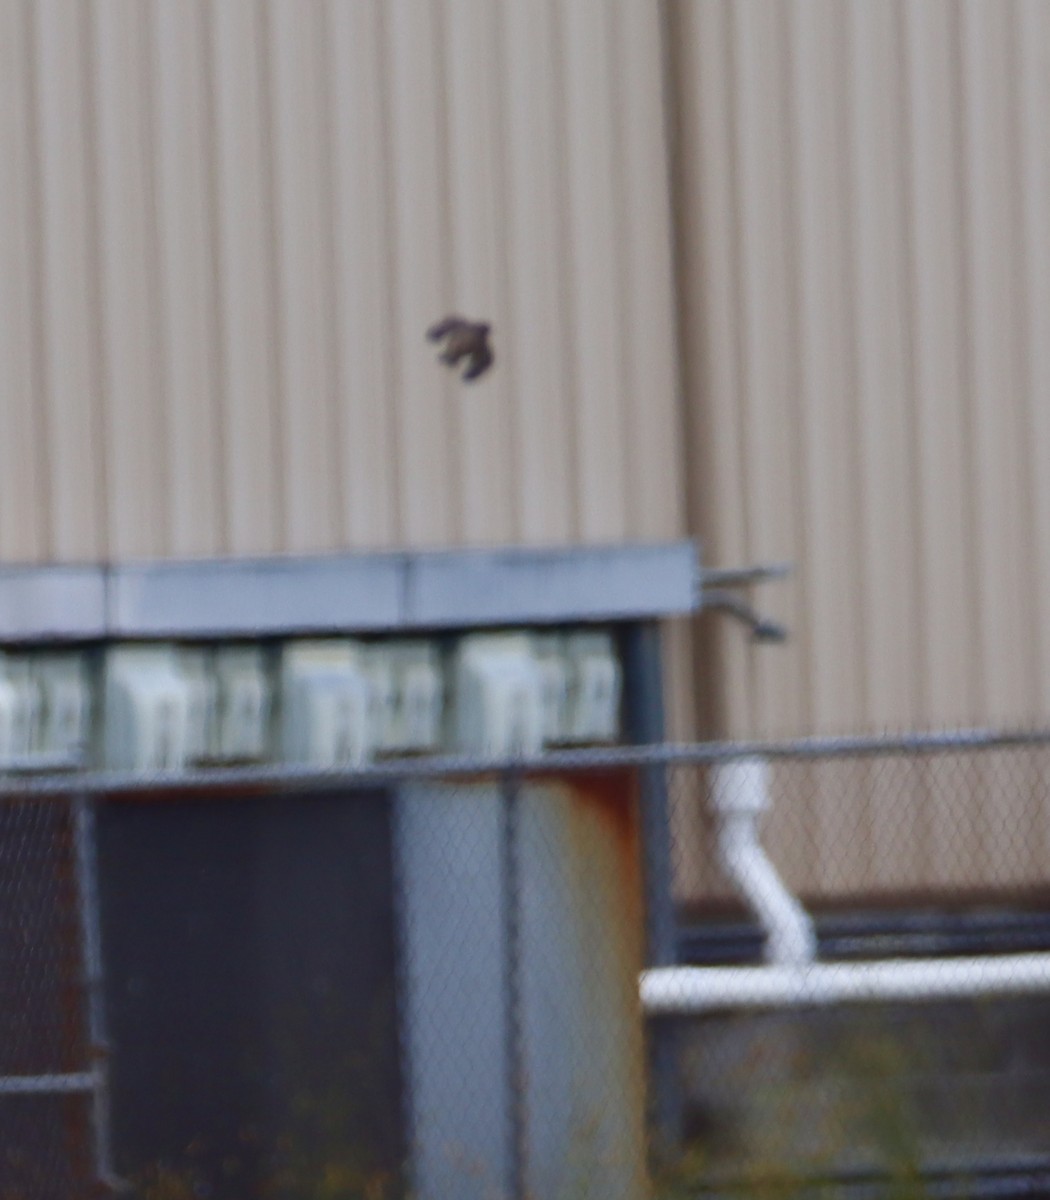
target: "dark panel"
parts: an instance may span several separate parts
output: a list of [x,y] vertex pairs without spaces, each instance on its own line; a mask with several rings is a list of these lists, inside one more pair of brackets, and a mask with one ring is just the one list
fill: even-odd
[[103,804],[99,813],[100,880],[109,1026],[113,1043],[112,1074],[115,1156],[119,1172],[141,1179],[165,1172],[214,1196],[239,1200],[272,1187],[283,1197],[315,1196],[322,1176],[351,1180],[394,1170],[401,1157],[394,971],[389,805],[381,795]]
[[7,1200],[75,1200],[92,1195],[92,1166],[89,1156],[89,1101],[85,1095],[35,1095],[0,1096],[0,1196]]
[[0,1091],[0,1197],[31,1197],[35,1200],[67,1200],[87,1194],[92,1169],[88,1101],[83,1095],[11,1094],[6,1087],[40,1081],[40,1076],[85,1072],[89,1065],[81,941],[70,804],[66,798],[38,799],[4,797],[0,799],[0,1077],[5,1077],[5,1090]]
[[81,945],[70,804],[65,798],[43,799],[0,797],[0,1077],[83,1071],[89,1063],[85,1023],[85,998],[81,986],[82,972]]

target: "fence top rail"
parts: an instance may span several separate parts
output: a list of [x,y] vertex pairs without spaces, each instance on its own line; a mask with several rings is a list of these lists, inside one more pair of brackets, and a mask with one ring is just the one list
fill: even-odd
[[0,765],[0,795],[128,794],[149,791],[207,792],[221,790],[267,791],[272,790],[321,791],[388,786],[397,782],[515,777],[613,769],[707,765],[753,758],[807,760],[897,755],[923,755],[1050,745],[1050,730],[1007,731],[977,729],[960,731],[772,740],[724,741],[552,749],[533,756],[484,758],[460,755],[442,755],[380,760],[359,765],[327,769],[291,764],[264,764],[208,766],[159,772],[77,769],[76,762],[26,759]]

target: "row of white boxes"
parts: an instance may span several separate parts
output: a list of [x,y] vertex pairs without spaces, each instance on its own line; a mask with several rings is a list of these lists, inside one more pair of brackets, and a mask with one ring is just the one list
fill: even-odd
[[291,640],[277,646],[231,645],[119,644],[93,655],[70,651],[0,655],[0,763],[37,757],[83,759],[113,769],[149,772],[180,769],[200,764],[282,762],[323,768],[359,765],[379,755],[450,752],[486,757],[537,753],[546,746],[609,743],[619,738],[622,673],[611,633],[588,630],[556,633],[520,632],[464,635],[447,646],[427,640],[393,640],[368,643],[347,638]]

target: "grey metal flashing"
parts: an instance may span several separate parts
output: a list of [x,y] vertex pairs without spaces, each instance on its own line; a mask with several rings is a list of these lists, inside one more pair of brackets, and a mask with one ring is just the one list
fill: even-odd
[[105,571],[99,566],[62,565],[56,566],[0,567],[0,640],[8,642],[70,640],[92,640],[106,635]]
[[414,555],[409,561],[408,622],[422,627],[452,627],[610,621],[662,616],[692,611],[695,602],[698,573],[696,548],[689,542],[667,544],[590,547],[551,550],[518,548],[488,551],[467,551]]
[[690,612],[696,607],[699,572],[696,548],[690,541],[654,545],[377,553],[258,559],[128,563],[109,566],[52,566],[0,568],[0,642],[158,638],[200,639],[291,635],[301,633],[360,633],[647,619]]
[[398,553],[322,557],[142,563],[113,566],[109,572],[108,635],[117,638],[242,636],[297,631],[353,630],[363,632],[394,629],[402,624],[404,560]]

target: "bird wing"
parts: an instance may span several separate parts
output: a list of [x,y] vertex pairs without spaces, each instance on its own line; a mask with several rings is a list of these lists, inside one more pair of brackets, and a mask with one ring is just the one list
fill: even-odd
[[462,377],[464,381],[473,381],[485,372],[494,362],[494,355],[487,342],[479,346],[473,353],[467,368],[464,372]]
[[429,341],[438,341],[458,330],[467,324],[464,318],[454,315],[448,315],[428,328],[426,336]]

